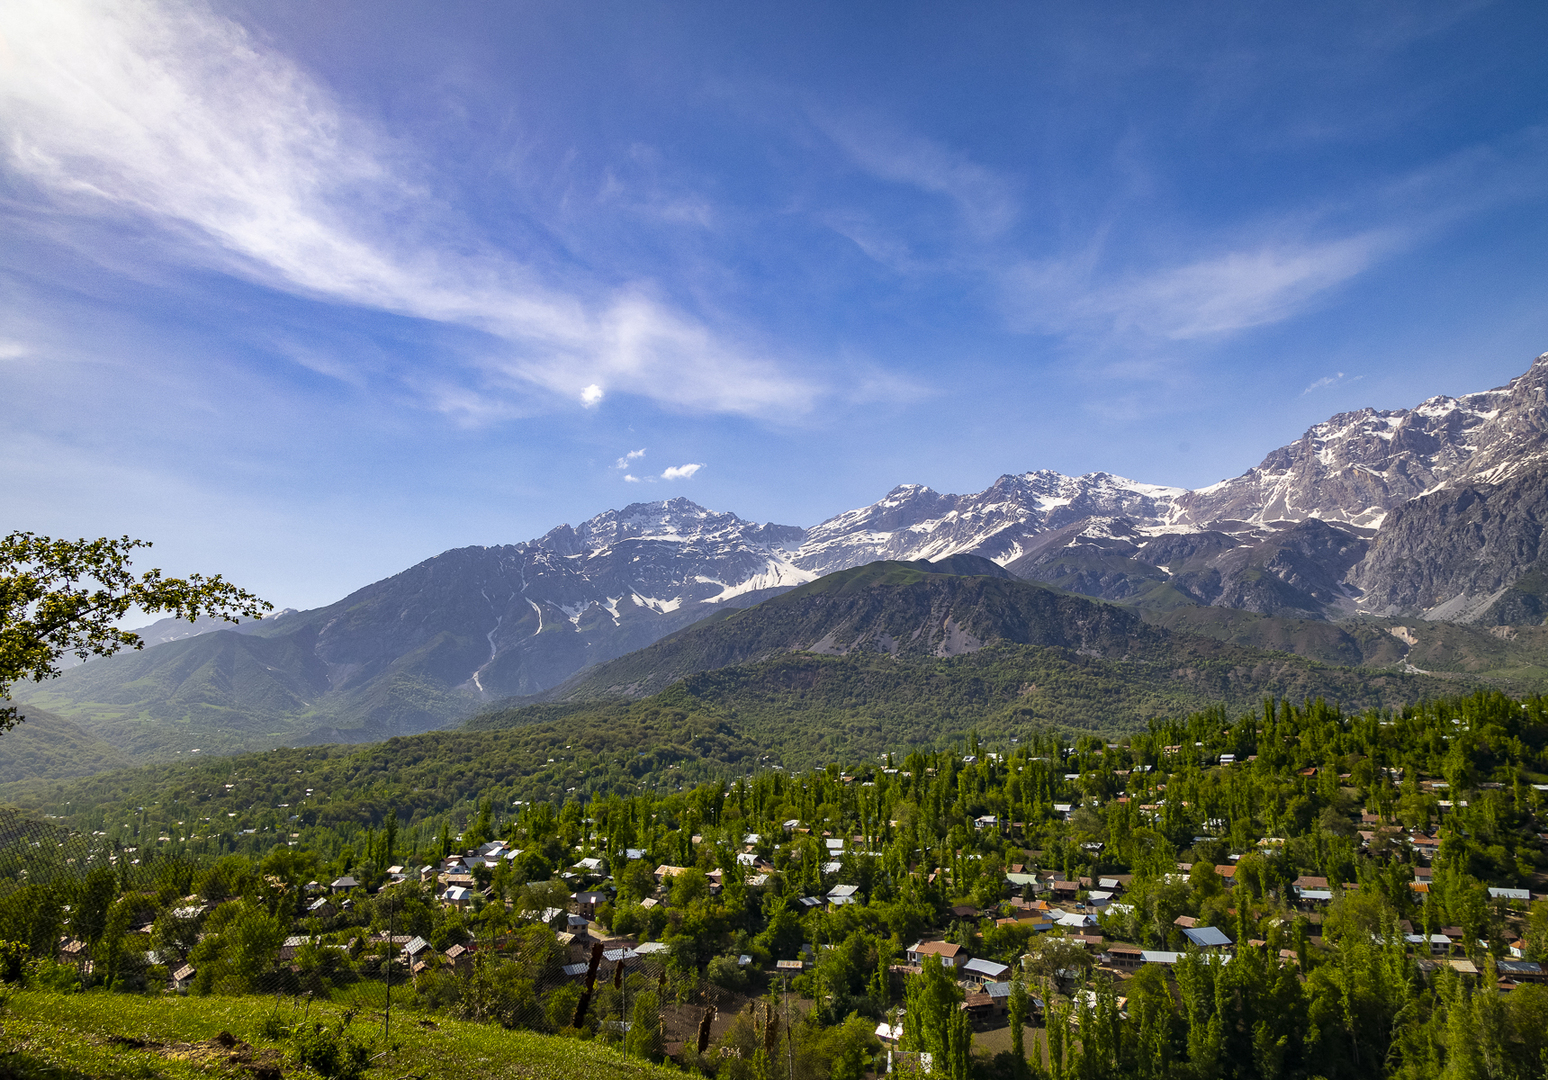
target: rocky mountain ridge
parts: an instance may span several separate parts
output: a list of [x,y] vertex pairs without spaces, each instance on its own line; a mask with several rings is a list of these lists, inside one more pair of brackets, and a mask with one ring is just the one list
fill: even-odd
[[[841,514],[813,528],[791,559],[796,566],[827,572],[871,558],[919,559],[969,552],[991,558],[1021,577],[1048,582],[1083,594],[1157,609],[1196,603],[1299,618],[1341,617],[1366,612],[1490,622],[1506,616],[1496,605],[1517,580],[1533,574],[1538,555],[1535,496],[1548,463],[1548,353],[1504,387],[1457,397],[1437,396],[1407,410],[1366,409],[1335,415],[1237,477],[1193,491],[1146,484],[1103,472],[1073,478],[1046,471],[1005,476],[975,495],[944,495],[918,485],[902,485],[874,504]],[[1490,506],[1467,515],[1443,510],[1464,489],[1469,506]],[[1473,553],[1486,531],[1490,555],[1476,567]],[[1532,602],[1511,602],[1510,612],[1532,612]],[[1400,509],[1401,528],[1383,528]]]
[[1524,375],[1493,391],[1430,399],[1411,410],[1361,410],[1332,417],[1237,477],[1193,491],[1138,482],[1101,471],[1073,478],[1046,470],[1004,475],[982,493],[955,495],[903,484],[874,504],[841,513],[811,528],[754,522],[682,498],[624,506],[520,544],[451,549],[326,606],[240,627],[180,638],[176,625],[151,628],[165,643],[133,655],[95,661],[17,696],[59,712],[117,746],[148,737],[144,720],[174,720],[192,741],[236,748],[258,738],[374,739],[439,726],[490,700],[543,693],[593,665],[624,656],[721,610],[749,606],[825,575],[881,560],[920,561],[967,555],[985,557],[1016,577],[1157,612],[1201,605],[1311,621],[1367,613],[1499,623],[1541,622],[1548,613],[1548,566],[1538,564],[1548,450],[1548,359],[1545,353]]

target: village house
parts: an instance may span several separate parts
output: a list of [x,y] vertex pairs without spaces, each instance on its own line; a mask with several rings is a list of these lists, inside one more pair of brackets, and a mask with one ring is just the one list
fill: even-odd
[[586,891],[575,895],[575,901],[579,914],[588,920],[596,918],[596,909],[600,906],[607,903],[609,898],[604,892]]
[[927,956],[936,956],[943,966],[959,968],[968,961],[968,956],[961,946],[954,943],[933,941],[929,942],[917,942],[906,950],[907,963],[921,966]]

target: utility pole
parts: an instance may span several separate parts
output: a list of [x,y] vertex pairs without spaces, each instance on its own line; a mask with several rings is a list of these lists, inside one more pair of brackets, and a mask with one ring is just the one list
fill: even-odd
[[395,933],[395,910],[389,897],[389,933],[386,972],[386,1002],[384,1032],[384,1042],[390,1053],[391,983],[391,975],[394,958],[393,949]]
[[787,1057],[790,1080],[793,1080],[793,1049],[794,1035],[790,1020],[788,974],[784,980],[784,986],[785,1022],[787,1046]]

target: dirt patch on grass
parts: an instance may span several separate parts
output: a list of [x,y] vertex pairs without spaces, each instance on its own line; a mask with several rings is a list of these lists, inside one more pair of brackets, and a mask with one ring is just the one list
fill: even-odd
[[197,1043],[170,1042],[164,1043],[122,1035],[111,1036],[109,1042],[124,1049],[149,1050],[166,1059],[192,1062],[204,1066],[220,1066],[252,1080],[283,1080],[283,1059],[278,1051],[272,1049],[260,1051],[224,1030],[209,1040]]

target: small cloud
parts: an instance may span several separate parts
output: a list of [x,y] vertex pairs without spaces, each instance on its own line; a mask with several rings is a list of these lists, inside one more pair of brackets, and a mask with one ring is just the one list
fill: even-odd
[[624,476],[624,481],[632,483],[640,483],[641,481],[639,477],[626,473]]
[[581,393],[581,401],[584,407],[590,408],[598,404],[603,398],[603,389],[597,384],[593,383],[584,388]]
[[688,463],[680,466],[669,467],[662,472],[661,479],[666,480],[686,479],[691,477],[703,467],[703,463]]
[[0,361],[20,359],[29,355],[30,350],[19,343],[11,341],[0,340]]
[[615,468],[627,468],[629,463],[645,456],[646,451],[644,447],[637,450],[629,451],[615,462]]
[[[1343,382],[1346,378],[1345,373],[1339,372],[1332,376],[1326,376],[1315,381],[1302,391],[1302,396]],[[1358,381],[1364,376],[1357,376],[1347,381],[1352,382]]]

